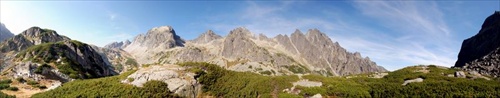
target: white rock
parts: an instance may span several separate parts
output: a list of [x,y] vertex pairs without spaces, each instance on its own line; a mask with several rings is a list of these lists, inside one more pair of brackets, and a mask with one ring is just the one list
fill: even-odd
[[401,85],[406,85],[410,83],[419,82],[423,82],[424,79],[420,78],[415,78],[417,79],[407,80]]

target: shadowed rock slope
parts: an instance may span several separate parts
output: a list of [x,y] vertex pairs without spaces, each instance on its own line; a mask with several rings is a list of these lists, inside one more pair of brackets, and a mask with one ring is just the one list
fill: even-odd
[[468,71],[476,71],[482,74],[490,75],[496,77],[500,76],[500,18],[500,12],[496,10],[496,12],[487,18],[484,22],[479,33],[474,36],[463,41],[461,49],[459,54],[458,59],[454,67],[461,68]]
[[5,40],[14,36],[5,26],[3,23],[0,23],[0,42],[4,41]]

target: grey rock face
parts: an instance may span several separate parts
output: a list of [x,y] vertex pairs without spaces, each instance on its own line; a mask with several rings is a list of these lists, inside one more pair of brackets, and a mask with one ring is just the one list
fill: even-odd
[[456,62],[454,67],[458,67],[463,69],[467,71],[477,71],[482,74],[490,75],[496,77],[500,76],[500,49],[499,51],[500,45],[500,12],[496,11],[495,13],[490,16],[485,20],[479,33],[474,36],[463,41],[461,49],[459,53],[457,62]]
[[456,72],[455,73],[455,77],[462,78],[466,78],[466,75],[464,71],[458,71]]
[[31,46],[36,45],[43,44],[41,43],[56,42],[66,40],[72,40],[67,37],[63,36],[62,36],[56,33],[56,31],[48,29],[42,29],[39,27],[32,27],[24,31],[20,34],[15,36],[11,39],[9,39],[4,42],[0,45],[0,48],[2,52],[13,51],[18,51],[23,50]]
[[[129,75],[127,79],[121,81],[122,83],[126,83],[134,85],[139,87],[143,87],[141,86],[148,81],[155,80],[162,81],[168,84],[168,88],[170,91],[182,96],[187,97],[193,98],[197,96],[197,95],[201,89],[201,84],[198,83],[195,78],[194,79],[195,74],[187,71],[183,68],[175,65],[165,65],[161,66],[149,66],[151,67],[141,69],[130,75]],[[128,79],[130,78],[131,80]]]
[[136,46],[136,45],[144,47],[152,48],[156,48],[167,49],[172,48],[176,46],[184,46],[185,41],[183,40],[178,36],[176,34],[174,30],[171,26],[163,26],[161,27],[156,27],[152,29],[149,30],[146,34],[147,35],[141,35],[137,36],[131,44],[131,46]]
[[183,47],[185,43],[185,41],[178,36],[176,34],[174,30],[171,26],[163,26],[159,27],[156,27],[149,30],[145,35],[141,34],[135,37],[135,38],[130,45],[128,45],[124,48],[122,49],[124,50],[130,54],[141,64],[149,64],[157,62],[157,58],[153,58],[156,54],[171,48],[178,47]]
[[[115,75],[117,74],[110,65],[108,60],[103,57],[90,45],[76,41],[64,36],[57,34],[56,31],[48,29],[42,29],[38,27],[31,27],[20,34],[1,43],[0,46],[1,50],[0,54],[3,58],[0,60],[0,64],[2,68],[2,72],[7,72],[16,73],[11,76],[13,77],[22,77],[31,78],[38,80],[42,78],[47,79],[58,80],[62,82],[66,82],[72,80],[71,78],[94,78]],[[49,64],[52,68],[42,68],[44,72],[35,74],[32,72],[34,68],[37,68],[44,64]],[[67,70],[71,70],[78,71],[75,73],[71,73]],[[64,68],[56,68],[59,66],[67,66]],[[14,70],[4,70],[6,69],[16,69]],[[29,69],[31,70],[24,70]]]
[[[127,72],[125,71],[136,69],[138,66],[135,61],[136,61],[131,55],[124,51],[120,49],[111,48],[102,48],[97,46],[91,45],[93,49],[97,51],[101,56],[105,62],[107,64],[112,66],[114,71],[118,73]],[[136,63],[129,63],[131,62],[135,62]],[[128,61],[130,62],[127,62]]]
[[0,42],[4,42],[3,41],[14,36],[14,34],[13,34],[7,29],[3,23],[0,23]]
[[308,65],[312,65],[317,68],[323,69],[327,69],[326,71],[339,75],[344,75],[361,73],[372,72],[382,72],[386,71],[386,70],[377,65],[368,58],[362,58],[360,53],[350,53],[340,46],[337,42],[333,43],[330,38],[323,33],[316,29],[310,29],[306,35],[302,34],[298,29],[292,34],[290,38],[286,38],[285,36],[278,35],[275,39],[282,45],[291,53],[296,53],[308,63]]
[[129,45],[131,42],[128,40],[120,42],[114,42],[110,44],[104,46],[104,48],[111,48],[109,49],[113,48],[118,49],[122,49]]
[[[80,42],[64,40],[60,42],[49,44],[44,44],[39,47],[47,47],[51,49],[45,50],[34,50],[38,48],[32,48],[24,51],[20,53],[16,56],[17,61],[24,61],[29,58],[34,58],[32,59],[40,63],[50,63],[50,61],[54,61],[63,65],[65,63],[79,73],[77,77],[82,78],[94,78],[107,76],[116,75],[117,73],[113,71],[113,68],[109,65],[106,62],[97,51],[92,48],[91,46]],[[57,61],[61,59],[63,61],[57,62]]]
[[[318,73],[324,75],[336,76],[372,72],[382,72],[386,71],[383,67],[378,66],[367,57],[363,58],[360,53],[349,53],[336,42],[332,42],[330,38],[325,34],[316,29],[311,29],[305,34],[298,30],[289,36],[281,34],[273,38],[269,38],[262,34],[255,36],[246,28],[241,27],[233,30],[225,37],[221,37],[217,35],[212,31],[207,31],[199,37],[195,39],[183,44],[183,47],[161,47],[161,45],[141,45],[137,43],[147,40],[151,40],[156,38],[151,38],[143,39],[151,34],[157,34],[150,31],[147,35],[138,35],[134,41],[124,49],[126,51],[136,58],[140,64],[153,64],[157,63],[164,64],[172,64],[180,62],[208,62],[220,65],[230,70],[241,71],[250,71],[258,73],[265,71],[269,71],[273,75],[304,73]],[[175,39],[170,36],[162,37],[165,40]],[[172,45],[172,43],[162,43],[168,45]],[[168,27],[167,32],[172,28]],[[141,43],[144,44],[153,44],[151,43]]]
[[202,34],[197,38],[193,40],[193,42],[198,43],[207,43],[214,40],[222,38],[220,35],[215,34],[212,30],[208,30],[208,31]]

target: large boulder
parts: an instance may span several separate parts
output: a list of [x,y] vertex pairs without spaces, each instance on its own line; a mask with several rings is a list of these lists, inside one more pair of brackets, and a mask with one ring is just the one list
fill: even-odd
[[145,83],[152,80],[162,81],[168,84],[168,89],[172,92],[181,96],[190,97],[196,97],[201,88],[201,84],[198,83],[194,77],[195,75],[196,74],[186,71],[185,68],[177,66],[178,65],[164,65],[160,66],[154,65],[149,67],[141,69],[132,74],[127,77],[127,79],[120,81],[123,83],[131,84],[135,86],[142,87],[144,83]]

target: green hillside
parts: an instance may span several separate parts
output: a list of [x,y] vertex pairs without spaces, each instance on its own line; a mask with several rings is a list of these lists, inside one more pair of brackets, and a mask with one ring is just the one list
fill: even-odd
[[[204,84],[202,96],[217,96],[227,98],[254,98],[259,97],[264,98],[275,97],[288,98],[308,96],[319,94],[323,96],[336,97],[364,97],[385,98],[422,97],[500,97],[500,82],[496,80],[474,79],[464,78],[448,77],[447,75],[452,74],[457,71],[455,69],[443,68],[437,67],[433,65],[427,67],[423,72],[421,68],[426,66],[417,66],[409,67],[388,73],[388,75],[382,78],[369,78],[368,75],[357,75],[342,77],[327,77],[316,75],[308,75],[302,76],[302,79],[307,79],[311,81],[318,81],[324,84],[319,87],[295,87],[302,91],[297,95],[285,93],[283,89],[293,87],[292,83],[299,80],[299,76],[263,76],[256,73],[228,71],[213,64],[188,62],[179,65],[189,68],[190,71],[197,73],[196,79],[202,84]],[[135,98],[150,94],[142,88],[120,83],[118,82],[133,72],[129,72],[118,76],[86,80],[78,80],[64,84],[65,85],[54,90],[32,96],[38,98],[53,97],[130,97]],[[411,83],[407,85],[402,85],[403,81],[416,78],[421,78],[425,81],[418,83]],[[171,97],[170,93],[166,94]]]

